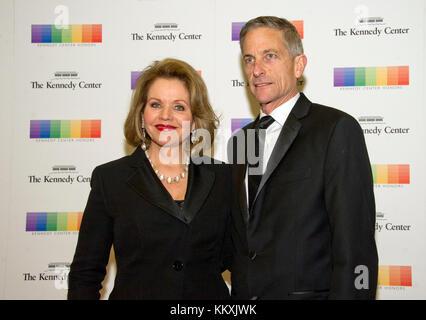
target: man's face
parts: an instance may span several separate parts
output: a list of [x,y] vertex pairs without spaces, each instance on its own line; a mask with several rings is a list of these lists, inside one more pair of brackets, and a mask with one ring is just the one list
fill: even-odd
[[260,104],[264,112],[269,113],[277,107],[292,98],[297,92],[297,78],[302,75],[306,62],[306,57],[303,55],[298,56],[294,59],[292,59],[283,41],[282,31],[266,27],[260,27],[252,30],[247,33],[243,44],[243,50],[244,70],[248,80],[250,89],[256,99]]

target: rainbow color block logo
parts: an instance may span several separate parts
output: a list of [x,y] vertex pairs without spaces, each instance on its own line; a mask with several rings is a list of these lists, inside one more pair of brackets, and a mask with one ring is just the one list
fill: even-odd
[[379,266],[378,283],[379,286],[393,286],[412,287],[412,266]]
[[56,25],[45,24],[39,25],[31,25],[31,33],[32,43],[102,43],[102,24],[83,24],[61,25],[56,26]]
[[373,164],[372,167],[373,178],[374,184],[410,184],[410,165],[406,164],[388,165],[390,164]]
[[28,212],[26,218],[26,232],[37,231],[79,231],[81,223],[83,212]]
[[30,139],[38,139],[69,138],[101,138],[101,120],[30,120]]
[[400,86],[409,85],[409,66],[390,66],[388,67],[362,67],[334,68],[334,87],[342,87],[385,86]]
[[251,118],[234,118],[236,119],[231,119],[231,128],[232,134],[236,132],[238,130],[242,128],[252,122],[254,120]]
[[[232,22],[232,41],[239,41],[239,35],[241,30],[245,24],[247,22]],[[290,21],[296,28],[302,40],[304,37],[304,21],[302,20],[292,20],[294,21]]]

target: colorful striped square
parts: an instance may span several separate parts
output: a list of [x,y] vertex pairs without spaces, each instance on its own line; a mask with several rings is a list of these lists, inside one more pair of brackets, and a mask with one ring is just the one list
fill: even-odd
[[83,212],[28,212],[26,218],[26,232],[35,231],[79,231],[81,223]]
[[379,266],[378,285],[383,286],[407,286],[412,287],[412,266]]
[[234,118],[236,119],[231,119],[231,128],[232,134],[238,130],[242,128],[252,122],[254,120],[251,118]]
[[374,184],[410,184],[410,166],[407,164],[393,165],[373,164],[372,167],[373,178]]
[[32,25],[31,27],[32,43],[102,43],[102,24],[86,24],[64,25],[52,25],[47,24],[43,25]]
[[59,138],[101,138],[101,120],[30,120],[30,139],[35,139],[44,138],[48,139]]
[[334,87],[370,86],[384,86],[409,85],[409,66],[391,66],[389,67],[356,67],[334,68]]
[[[232,41],[239,41],[239,37],[241,29],[242,29],[246,22],[232,22],[231,29],[232,29],[231,33],[231,37]],[[296,28],[302,40],[304,37],[304,21],[302,20],[292,20],[294,21],[290,21]]]

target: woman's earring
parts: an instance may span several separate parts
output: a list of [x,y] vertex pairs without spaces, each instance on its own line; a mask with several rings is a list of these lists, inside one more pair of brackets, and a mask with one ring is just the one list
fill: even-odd
[[194,129],[192,130],[190,135],[191,135],[190,139],[192,144],[194,144],[198,142],[199,141],[199,137],[197,137],[195,133],[196,133],[196,129]]
[[141,146],[144,151],[148,150],[147,149],[146,142],[145,144],[146,138],[146,134],[144,122],[143,118],[142,117],[142,122],[141,126],[142,130],[142,135],[143,137],[142,144]]

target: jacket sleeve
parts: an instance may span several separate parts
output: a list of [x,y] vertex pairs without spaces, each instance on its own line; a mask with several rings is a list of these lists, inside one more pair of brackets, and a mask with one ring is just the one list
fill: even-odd
[[378,259],[376,245],[374,237],[375,227],[375,207],[374,190],[371,168],[362,130],[356,120],[346,114],[337,122],[329,141],[325,166],[325,200],[331,229],[332,241],[332,260],[333,268],[330,292],[330,299],[374,299],[376,294],[378,266]]
[[70,268],[68,280],[68,300],[83,299],[99,299],[100,295],[99,291],[102,287],[101,283],[104,279],[106,272],[106,267],[109,258],[112,241],[112,230],[113,226],[112,219],[108,214],[106,203],[106,198],[103,189],[99,166],[93,171],[91,181],[91,189],[86,207],[83,216],[74,258]]

